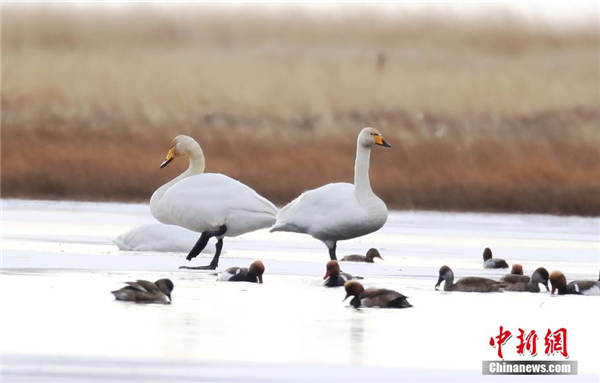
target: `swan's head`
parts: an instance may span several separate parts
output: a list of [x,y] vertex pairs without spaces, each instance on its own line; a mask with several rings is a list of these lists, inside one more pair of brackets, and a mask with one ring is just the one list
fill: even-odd
[[255,260],[250,266],[248,270],[249,274],[257,277],[259,281],[259,283],[263,283],[263,279],[262,277],[265,270],[265,266],[264,265],[260,260]]
[[179,135],[172,140],[167,156],[163,163],[159,167],[163,168],[176,158],[185,156],[190,154],[200,149],[199,144],[192,138],[188,136],[183,135]]
[[369,127],[365,127],[360,133],[358,138],[358,142],[362,145],[366,147],[370,147],[374,145],[377,145],[385,147],[391,147],[391,145],[384,140],[381,134],[377,129]]

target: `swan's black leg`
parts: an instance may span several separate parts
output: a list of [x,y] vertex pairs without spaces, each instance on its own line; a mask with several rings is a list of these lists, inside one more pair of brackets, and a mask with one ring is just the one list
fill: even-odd
[[[222,225],[217,231],[208,231],[203,233],[198,241],[186,258],[188,261],[197,256],[206,245],[208,241],[211,237],[218,236],[222,236],[226,233],[227,229],[226,225]],[[209,270],[213,270],[217,269],[219,257],[222,250],[223,244],[223,239],[219,238],[216,245],[216,252],[209,266],[205,266],[191,267],[181,266],[180,269],[188,269]]]
[[218,263],[219,257],[221,253],[223,245],[223,239],[221,238],[217,240],[216,247],[216,252],[213,258],[213,259],[208,267],[212,269],[216,269],[218,267]]
[[337,260],[336,254],[337,242],[334,242],[332,247],[330,248],[329,249],[329,253],[331,260]]
[[209,239],[213,236],[214,236],[213,232],[209,231],[207,232],[203,232],[198,240],[189,253],[186,258],[186,260],[190,261],[194,258],[205,248],[207,244]]

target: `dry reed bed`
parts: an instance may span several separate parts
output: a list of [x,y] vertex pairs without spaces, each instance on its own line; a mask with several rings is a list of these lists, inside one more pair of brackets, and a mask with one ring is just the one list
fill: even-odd
[[185,166],[181,164],[162,170],[157,169],[172,136],[189,133],[201,142],[207,156],[207,171],[222,172],[240,179],[281,205],[306,189],[330,181],[351,181],[356,132],[363,126],[372,125],[382,130],[394,147],[374,151],[371,171],[374,189],[391,207],[448,210],[540,212],[587,215],[600,215],[600,143],[598,93],[600,86],[597,30],[584,29],[558,32],[547,28],[528,26],[508,18],[500,21],[462,24],[434,17],[417,17],[394,22],[371,15],[341,19],[314,19],[301,15],[274,18],[256,15],[197,13],[163,15],[137,9],[136,14],[72,13],[53,8],[12,6],[3,7],[2,52],[2,197],[121,200],[147,200],[155,188]]

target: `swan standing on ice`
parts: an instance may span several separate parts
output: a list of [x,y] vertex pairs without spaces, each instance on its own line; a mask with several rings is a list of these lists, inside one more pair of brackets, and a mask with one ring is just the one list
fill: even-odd
[[216,269],[225,236],[232,237],[256,230],[269,227],[276,221],[277,209],[274,205],[247,186],[222,174],[203,173],[205,165],[205,158],[199,144],[191,137],[179,135],[172,142],[167,157],[159,167],[163,168],[177,157],[189,156],[189,168],[180,175],[155,191],[150,202],[151,213],[161,223],[177,225],[202,234],[186,258],[189,261],[196,257],[206,245],[211,237],[217,237],[216,252],[209,266],[193,267],[182,267],[189,269]]
[[315,238],[320,240],[327,246],[331,260],[336,260],[336,251],[337,241],[355,238],[371,233],[381,228],[386,223],[388,212],[385,203],[372,192],[369,179],[369,166],[371,147],[375,145],[391,147],[383,138],[379,131],[373,128],[365,128],[358,134],[354,180],[354,184],[346,183],[336,183],[328,184],[316,189],[305,192],[282,209],[277,217],[277,221],[270,232],[282,231],[308,234]]

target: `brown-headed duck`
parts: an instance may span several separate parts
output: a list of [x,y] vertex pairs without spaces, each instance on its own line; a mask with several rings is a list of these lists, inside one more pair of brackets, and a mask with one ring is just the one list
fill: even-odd
[[117,300],[124,301],[130,301],[138,303],[170,303],[171,299],[171,293],[174,288],[173,282],[168,279],[162,279],[152,282],[144,280],[138,280],[135,282],[126,282],[127,286],[111,292]]
[[454,275],[451,269],[447,266],[442,266],[439,271],[439,276],[437,284],[435,286],[436,291],[444,280],[444,291],[476,292],[495,292],[499,291],[503,284],[490,279],[478,277],[469,277],[461,278],[457,283],[453,283]]
[[351,304],[354,308],[365,307],[394,308],[408,308],[413,306],[407,301],[407,297],[402,294],[392,290],[370,288],[365,290],[363,286],[358,282],[353,280],[345,283],[346,296],[344,301],[350,297],[355,297],[351,300]]
[[225,270],[219,274],[218,281],[246,282],[263,283],[263,279],[262,277],[265,270],[265,266],[260,260],[256,260],[251,264],[249,268],[231,267]]
[[552,286],[552,294],[558,293],[558,295],[572,294],[583,295],[600,295],[600,277],[598,281],[591,281],[585,280],[573,281],[568,284],[565,275],[560,271],[553,271],[550,275],[550,279]]
[[517,283],[524,283],[526,284],[530,282],[530,276],[523,276],[523,270],[522,265],[518,264],[513,264],[510,275],[509,273],[500,278],[500,282],[508,283],[512,284]]
[[374,263],[374,258],[379,258],[383,260],[383,259],[377,249],[373,248],[372,248],[367,251],[366,256],[360,255],[349,255],[342,258],[341,261],[357,262]]
[[323,278],[326,281],[322,284],[327,287],[339,287],[343,286],[348,281],[352,279],[363,279],[359,277],[355,277],[350,274],[341,271],[339,264],[337,260],[330,260],[326,265],[326,273]]

